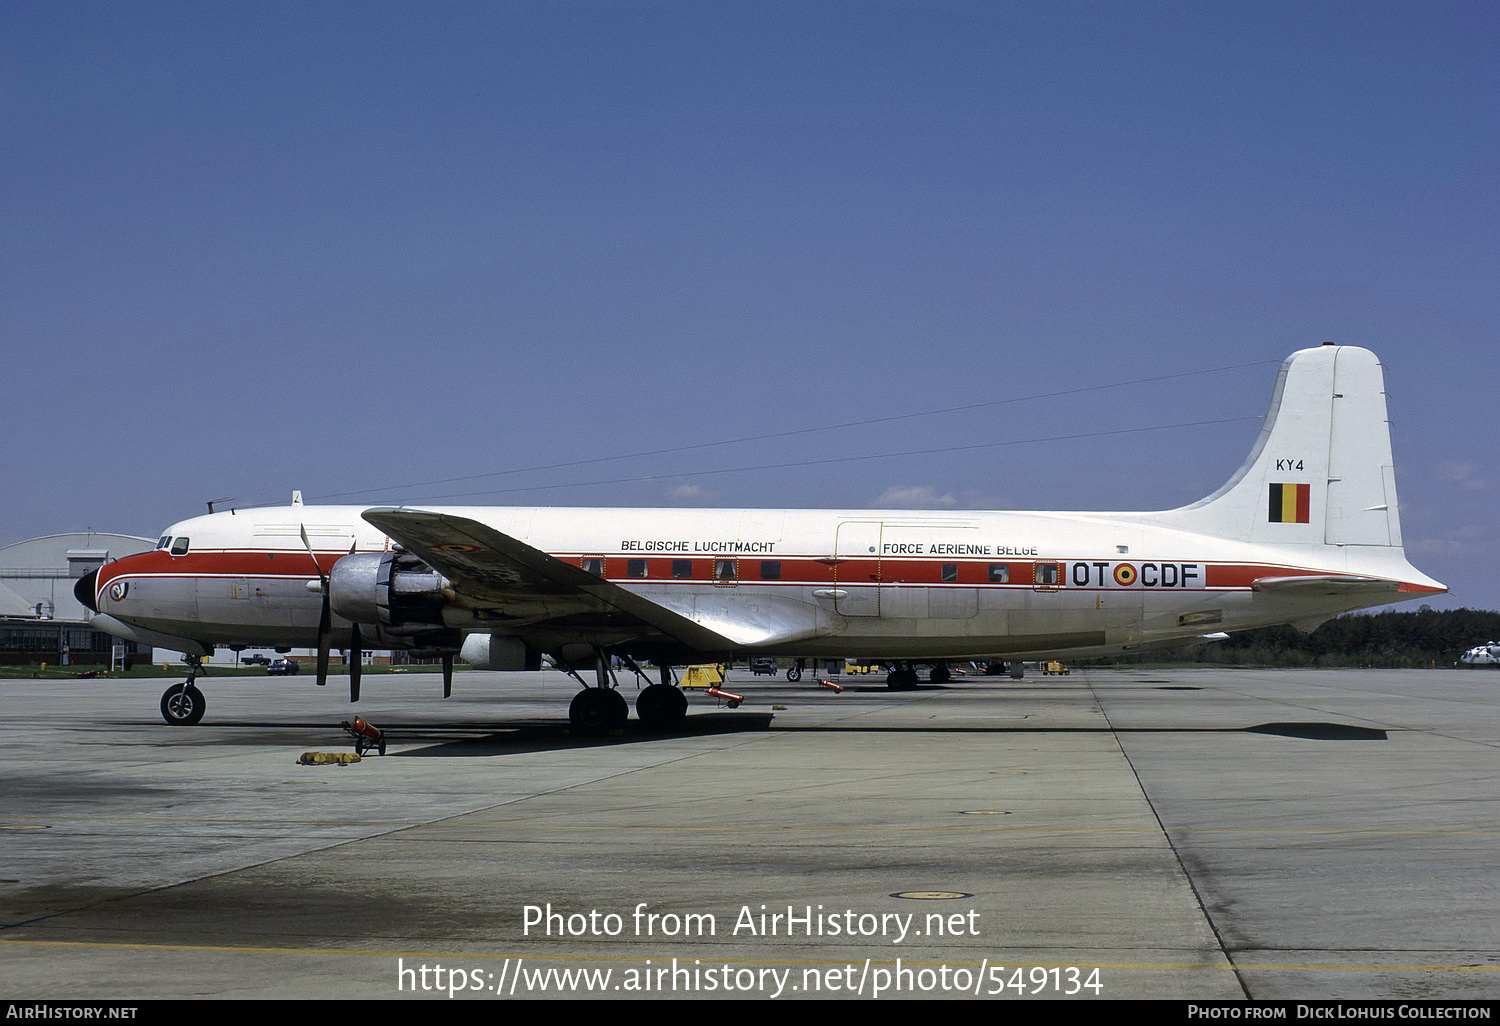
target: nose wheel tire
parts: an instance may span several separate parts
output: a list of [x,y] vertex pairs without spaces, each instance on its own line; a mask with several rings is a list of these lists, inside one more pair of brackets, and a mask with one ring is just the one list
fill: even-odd
[[174,685],[164,693],[161,700],[161,712],[166,723],[170,725],[193,725],[198,723],[202,718],[206,709],[206,700],[201,690],[191,683]]

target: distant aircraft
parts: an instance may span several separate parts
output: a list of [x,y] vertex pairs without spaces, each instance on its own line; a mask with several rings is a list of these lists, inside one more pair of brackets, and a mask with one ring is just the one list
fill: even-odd
[[1463,667],[1474,668],[1482,667],[1491,668],[1500,668],[1500,642],[1490,641],[1467,650],[1459,657],[1458,664]]
[[[358,700],[361,647],[425,649],[444,658],[446,695],[455,654],[478,668],[536,669],[544,653],[582,685],[569,710],[575,728],[597,731],[619,726],[629,714],[608,667],[612,658],[660,666],[661,681],[640,691],[636,711],[646,724],[664,728],[682,720],[687,701],[672,680],[671,666],[760,655],[823,660],[853,654],[894,665],[892,687],[915,686],[914,662],[932,664],[935,679],[946,679],[946,660],[1017,660],[1130,652],[1237,630],[1288,623],[1308,632],[1337,613],[1446,591],[1408,563],[1402,545],[1381,365],[1367,349],[1329,345],[1296,352],[1283,364],[1259,439],[1244,465],[1220,490],[1190,506],[1159,512],[981,512],[306,506],[233,510],[181,521],[165,531],[155,551],[116,559],[78,583],[79,598],[98,612],[91,622],[120,637],[201,657],[215,646],[316,646],[321,684],[335,636],[352,650],[351,699]],[[205,709],[194,673],[162,696],[167,723],[196,723]],[[579,673],[594,668],[593,687]]]

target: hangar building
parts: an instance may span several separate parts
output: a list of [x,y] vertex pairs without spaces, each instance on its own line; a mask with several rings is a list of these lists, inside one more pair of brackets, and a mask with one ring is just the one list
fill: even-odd
[[151,649],[119,641],[87,625],[89,612],[72,594],[77,580],[111,559],[155,548],[155,540],[121,534],[87,532],[51,535],[0,546],[0,665],[109,665],[113,646],[124,645],[123,655],[133,661],[150,659]]

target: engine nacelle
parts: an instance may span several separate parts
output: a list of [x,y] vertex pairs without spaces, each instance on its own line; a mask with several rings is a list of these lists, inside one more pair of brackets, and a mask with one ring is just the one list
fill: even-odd
[[417,557],[405,552],[390,551],[382,553],[352,553],[339,559],[329,573],[329,598],[332,611],[344,619],[377,627],[390,635],[415,635],[446,626],[442,613],[448,601],[448,580]]
[[526,645],[519,638],[485,633],[473,633],[466,637],[459,653],[459,659],[476,669],[511,671],[539,670],[541,666],[541,652]]

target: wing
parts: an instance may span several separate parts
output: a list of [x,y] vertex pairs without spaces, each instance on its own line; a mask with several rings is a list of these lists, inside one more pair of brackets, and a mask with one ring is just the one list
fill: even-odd
[[842,619],[817,606],[794,599],[757,595],[732,595],[717,589],[626,589],[473,519],[440,512],[402,508],[377,508],[364,511],[364,518],[448,578],[457,594],[468,604],[528,618],[528,626],[576,632],[610,631],[641,636],[660,634],[696,651],[719,652],[767,646],[842,631]]

